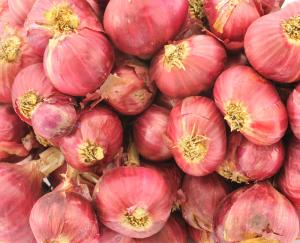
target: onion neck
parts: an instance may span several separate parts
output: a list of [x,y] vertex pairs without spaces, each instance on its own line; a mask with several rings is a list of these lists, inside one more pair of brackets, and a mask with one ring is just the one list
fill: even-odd
[[182,43],[175,45],[171,44],[164,47],[165,51],[164,56],[164,67],[169,71],[171,71],[172,68],[185,69],[183,62],[187,56],[189,52],[188,43],[186,42],[182,42]]
[[149,214],[147,210],[146,210],[141,207],[137,207],[133,209],[127,209],[123,216],[123,223],[124,225],[137,231],[143,231],[147,229],[151,226],[151,219]]
[[18,101],[18,107],[21,114],[28,119],[31,119],[32,114],[34,110],[37,106],[42,100],[40,96],[35,92],[33,91],[29,91],[21,96]]
[[229,161],[225,161],[218,169],[217,172],[223,177],[234,182],[239,183],[247,183],[249,182],[249,178],[236,171],[236,167],[234,162]]
[[22,43],[20,38],[16,36],[11,36],[9,37],[4,39],[0,41],[0,58],[1,62],[7,63],[11,63],[15,61],[18,57],[21,49],[21,43]]
[[203,0],[189,0],[189,11],[192,18],[194,18],[203,19],[205,16],[203,9],[203,4],[204,6]]
[[95,143],[93,143],[89,141],[82,143],[78,148],[78,152],[81,159],[84,163],[91,165],[95,164],[98,161],[103,159],[104,157],[104,149],[100,146]]
[[282,26],[286,36],[287,36],[289,41],[295,43],[300,44],[300,16],[296,16],[292,17],[282,23]]
[[178,145],[184,156],[186,160],[190,163],[198,163],[204,159],[208,151],[208,138],[204,136],[200,135],[189,135],[184,137],[180,140]]
[[250,122],[250,120],[248,112],[246,106],[239,102],[229,102],[225,107],[225,116],[224,118],[228,123],[230,127],[231,131],[242,131],[248,127]]

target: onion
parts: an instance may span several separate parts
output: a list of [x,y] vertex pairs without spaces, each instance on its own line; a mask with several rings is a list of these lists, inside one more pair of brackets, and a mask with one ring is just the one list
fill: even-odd
[[52,95],[57,93],[57,92],[49,80],[45,75],[42,63],[31,65],[19,72],[16,78],[12,87],[12,101],[15,111],[22,120],[31,125],[31,121],[32,115],[34,111],[40,103]]
[[188,237],[186,227],[184,223],[180,218],[172,216],[171,216],[161,231],[154,235],[148,238],[142,239],[137,239],[136,238],[135,243],[161,243],[165,242],[180,243],[187,243],[188,241]]
[[202,176],[213,172],[219,165],[224,158],[226,153],[226,138],[225,127],[222,118],[213,101],[204,97],[197,96],[186,98],[174,108],[171,111],[166,133],[169,147],[178,165],[185,173],[196,176]]
[[71,97],[63,96],[55,96],[48,99],[37,107],[34,111],[32,115],[32,125],[35,132],[44,138],[50,140],[66,135],[70,133],[74,127],[77,119],[76,111],[74,106],[75,104]]
[[285,0],[260,0],[262,5],[263,11],[264,9],[264,14],[267,14],[271,12],[280,10],[280,9],[283,4]]
[[129,237],[122,235],[116,232],[111,230],[108,228],[104,226],[101,227],[102,230],[100,234],[101,236],[100,235],[99,243],[133,243],[133,239]]
[[300,139],[300,86],[298,85],[290,95],[288,99],[287,105],[287,109],[290,123],[291,128],[295,136],[299,139]]
[[174,107],[179,103],[183,100],[182,99],[170,97],[171,96],[167,96],[161,93],[159,93],[155,102],[157,104],[160,106],[161,106],[170,110]]
[[279,142],[275,144],[267,146],[256,145],[252,143],[246,139],[239,133],[232,133],[229,138],[227,155],[226,158],[222,164],[217,170],[219,174],[226,178],[238,183],[247,183],[251,181],[258,181],[266,179],[276,174],[279,170],[284,161],[285,156],[285,152],[283,144]]
[[254,22],[249,28],[245,37],[245,50],[248,60],[255,69],[266,78],[276,81],[286,83],[294,82],[300,79],[300,71],[298,67],[300,66],[300,33],[299,29],[300,19],[300,2],[296,2],[291,4],[282,10],[265,16]]
[[63,158],[57,149],[52,148],[42,154],[40,160],[21,162],[16,164],[4,163],[0,163],[0,181],[1,185],[0,190],[0,198],[1,196],[0,205],[1,210],[0,217],[1,226],[0,235],[0,241],[7,243],[14,243],[18,242],[35,243],[35,241],[29,225],[29,218],[30,212],[35,202],[41,195],[42,179],[58,167],[63,163]]
[[226,54],[224,48],[213,37],[206,35],[197,35],[173,44],[169,44],[164,47],[164,50],[157,55],[152,62],[150,71],[151,75],[151,79],[155,81],[161,92],[171,97],[182,98],[193,95],[196,95],[203,91],[207,90],[212,86],[214,81],[223,69],[226,58]]
[[154,54],[166,43],[174,38],[179,31],[185,20],[188,10],[188,0],[169,0],[165,1],[159,0],[154,2],[150,0],[138,1],[110,0],[106,8],[104,16],[104,26],[106,31],[118,49],[128,54],[134,55],[143,58],[149,58]]
[[105,164],[112,161],[121,148],[123,136],[123,131],[121,123],[116,114],[104,107],[97,107],[92,110],[83,112],[78,120],[78,124],[70,135],[62,137],[59,142],[60,148],[66,159],[66,162],[75,168],[81,171],[87,171],[98,164]]
[[100,238],[99,228],[95,212],[93,210],[91,203],[91,198],[89,195],[86,185],[79,184],[76,180],[76,176],[68,177],[68,170],[67,172],[67,177],[61,185],[57,187],[54,191],[47,194],[40,198],[34,205],[31,211],[30,218],[30,226],[35,237],[38,242],[85,242],[98,243]]
[[283,195],[278,192],[268,183],[258,183],[251,186],[242,188],[229,195],[221,204],[214,217],[214,230],[217,242],[243,242],[247,243],[254,242],[278,242],[287,243],[294,242],[298,234],[299,222],[296,212],[293,206]]
[[184,178],[182,188],[185,197],[185,201],[181,204],[181,208],[182,214],[187,223],[193,227],[199,229],[203,229],[212,232],[213,226],[213,216],[215,212],[217,207],[222,199],[226,196],[229,191],[228,187],[222,179],[222,178],[215,174],[199,177],[195,177],[187,175]]
[[59,0],[55,1],[51,0],[35,0],[35,3],[28,16],[24,26],[27,32],[28,41],[36,51],[42,55],[47,47],[49,40],[53,38],[58,39],[62,39],[75,32],[81,32],[81,30],[86,29],[99,32],[102,31],[102,27],[90,5],[86,1],[80,0]]
[[260,17],[262,13],[260,9],[260,5],[257,0],[242,1],[224,0],[226,1],[212,0],[206,0],[204,3],[204,7],[205,13],[209,22],[210,27],[213,33],[223,40],[226,47],[231,50],[235,50],[243,48],[244,44],[244,37],[247,30],[251,23]]
[[213,240],[213,235],[212,233],[201,229],[201,230],[196,229],[190,226],[188,228],[189,235],[192,240],[196,243],[215,243],[214,238]]
[[165,134],[168,121],[169,113],[167,109],[157,106],[152,106],[145,112],[135,121],[133,129],[134,141],[140,154],[146,159],[153,161],[162,161],[167,160],[171,158],[171,153],[168,148],[164,143],[164,134]]
[[36,0],[8,0],[9,10],[12,16],[18,24],[23,25],[26,18]]
[[236,131],[241,132],[250,142],[260,145],[270,145],[279,142],[285,133],[288,124],[287,113],[283,103],[275,89],[271,84],[256,73],[252,68],[244,66],[234,66],[223,72],[218,78],[214,87],[214,97],[216,104],[223,114],[225,119],[230,127],[232,131]]
[[94,12],[95,12],[97,16],[100,16],[101,14],[100,4],[99,4],[98,0],[86,0],[92,8]]
[[130,237],[139,238],[144,238],[152,236],[162,229],[166,222],[171,212],[172,200],[171,192],[163,176],[156,170],[150,168],[140,167],[120,167],[107,172],[96,185],[94,193],[94,197],[100,219],[103,224],[109,228],[115,231]]

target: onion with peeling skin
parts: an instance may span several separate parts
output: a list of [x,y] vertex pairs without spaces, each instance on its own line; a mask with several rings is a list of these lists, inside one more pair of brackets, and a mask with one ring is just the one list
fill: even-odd
[[266,146],[256,145],[252,143],[246,139],[239,133],[231,133],[229,138],[227,155],[223,163],[218,168],[217,172],[224,177],[234,182],[239,183],[248,183],[252,181],[259,181],[264,180],[271,177],[277,173],[282,165],[284,161],[285,155],[285,151],[282,142],[279,142],[272,145]]
[[209,89],[224,67],[224,64],[226,60],[226,53],[222,45],[217,40],[210,36],[206,35],[196,35],[172,44],[165,45],[164,49],[153,59],[150,71],[151,79],[155,81],[160,91],[166,95],[177,98],[183,98],[189,96],[198,94]]
[[66,162],[70,164],[73,167],[81,171],[88,171],[98,164],[105,164],[112,161],[121,148],[123,137],[123,131],[121,122],[117,115],[105,107],[95,107],[95,109],[83,111],[83,112],[78,119],[78,124],[70,135],[62,137],[59,141],[59,146],[66,159]]
[[195,242],[193,243],[215,243],[214,239],[213,238],[213,234],[210,232],[206,231],[202,229],[201,230],[193,228],[194,227],[189,226],[188,229],[189,234],[190,238]]
[[177,164],[185,173],[196,176],[201,176],[209,174],[216,170],[226,155],[226,135],[225,126],[220,113],[212,100],[204,97],[196,96],[186,98],[175,107],[171,111],[167,128],[166,135],[167,143]]
[[297,81],[300,79],[300,32],[299,28],[300,22],[300,4],[297,0],[295,3],[292,3],[280,11],[269,14],[259,19],[252,24],[247,31],[245,38],[245,51],[248,59],[251,64],[260,74],[269,79],[272,80],[285,83],[289,83]]
[[42,102],[49,97],[53,95],[58,93],[58,92],[51,83],[49,79],[45,75],[42,63],[38,63],[29,66],[20,71],[15,80],[12,89],[12,101],[15,111],[22,120],[30,125],[31,125],[31,121],[32,115],[34,111],[38,106]]
[[99,243],[133,243],[133,239],[131,238],[118,233],[104,226],[101,226],[100,236]]
[[172,195],[170,189],[163,176],[157,170],[143,167],[120,167],[106,172],[96,185],[94,193],[94,198],[100,220],[107,227],[115,231],[130,237],[137,238],[144,238],[152,236],[161,230],[164,226],[170,214],[172,205]]
[[259,75],[250,67],[240,65],[231,67],[223,72],[218,78],[214,87],[214,97],[216,104],[223,114],[225,119],[230,127],[232,131],[236,131],[241,132],[250,142],[260,145],[270,145],[279,142],[284,135],[288,125],[287,113],[285,107],[280,98],[275,88],[266,80]]
[[216,174],[213,174],[205,176],[199,177],[195,177],[187,175],[185,176],[183,181],[182,190],[184,194],[185,199],[181,205],[181,209],[183,217],[189,225],[200,230],[201,229],[212,232],[213,230],[213,217],[216,210],[220,202],[230,191],[228,186],[221,177]]
[[289,96],[287,103],[287,108],[289,119],[290,125],[294,135],[299,139],[300,139],[300,85],[298,85]]
[[171,0],[163,1],[159,0],[155,1],[147,0],[142,1],[114,0],[110,0],[106,8],[104,16],[104,24],[105,30],[117,47],[122,51],[128,54],[137,56],[143,58],[149,58],[159,50],[164,44],[173,39],[180,30],[186,18],[188,10],[188,0]]
[[32,7],[36,0],[8,0],[9,10],[12,16],[17,22],[18,24],[23,25]]

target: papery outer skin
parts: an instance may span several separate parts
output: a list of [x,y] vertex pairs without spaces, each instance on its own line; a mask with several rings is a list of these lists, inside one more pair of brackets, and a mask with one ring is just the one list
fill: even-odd
[[61,175],[66,174],[67,168],[67,163],[65,162],[64,164],[54,171],[48,176],[48,178],[50,182],[53,187],[54,188],[55,188],[60,184],[62,183],[64,178],[63,177],[63,176]]
[[75,33],[68,35],[61,39],[52,39],[49,44],[45,52],[44,59],[44,68],[47,75],[53,84],[60,92],[74,96],[83,96],[94,91],[101,86],[108,76],[113,66],[114,58],[113,48],[106,38],[103,34],[92,30],[85,29]]
[[30,216],[30,225],[37,242],[47,242],[53,240],[65,239],[69,242],[80,243],[98,243],[100,238],[99,228],[95,213],[90,202],[78,193],[72,191],[56,190],[45,195],[37,201],[32,209]]
[[180,217],[171,216],[168,220],[167,222],[160,232],[148,238],[142,239],[137,239],[133,242],[136,243],[161,243],[165,242],[180,243],[188,243],[188,236],[186,226]]
[[209,22],[210,27],[213,33],[223,40],[223,41],[228,50],[238,50],[243,48],[244,44],[244,37],[246,32],[248,28],[251,24],[253,22],[261,16],[261,12],[258,5],[255,0],[251,0],[247,1],[243,0],[237,1],[225,0],[221,2],[218,0],[204,0],[204,8],[206,16]]
[[264,16],[253,23],[247,31],[245,38],[245,51],[248,59],[251,64],[260,74],[269,79],[280,82],[287,83],[295,82],[300,79],[300,45],[295,43],[289,42],[281,25],[284,21],[295,16],[299,16],[300,4],[297,0],[295,3],[292,3],[280,11]]
[[165,50],[163,50],[153,59],[150,71],[151,79],[154,80],[160,91],[164,94],[171,97],[180,98],[199,94],[200,92],[208,90],[213,84],[213,83],[223,69],[226,58],[226,53],[224,48],[217,40],[210,36],[206,35],[196,35],[174,44],[176,45],[184,43],[187,43],[187,56],[183,59],[182,64],[185,68],[172,67],[170,71],[164,63]]
[[97,0],[86,0],[92,8],[98,17],[99,15],[100,17],[100,5]]
[[[104,107],[96,107],[95,109],[89,110],[84,111],[78,119],[78,123],[73,131],[70,135],[62,137],[59,142],[60,148],[65,157],[67,163],[68,163],[73,167],[81,171],[89,171],[94,166],[98,164],[105,164],[111,162],[114,158],[116,154],[120,151],[122,143],[123,137],[123,130],[121,122],[117,115],[115,113]],[[95,164],[88,164],[83,161],[80,157],[79,151],[79,146],[88,141],[102,147],[101,148],[104,150],[104,158],[99,161],[95,161]]]
[[13,82],[19,71],[29,65],[36,63],[41,62],[42,58],[34,52],[32,48],[28,44],[25,38],[25,34],[21,27],[12,22],[13,18],[9,14],[6,9],[4,14],[7,16],[1,16],[0,19],[1,20],[0,27],[0,41],[13,36],[16,36],[21,40],[20,49],[16,59],[11,62],[0,61],[0,103],[11,103],[11,90]]
[[264,14],[268,14],[268,13],[280,10],[281,7],[285,1],[286,0],[260,0],[260,1],[262,5],[263,11],[264,9]]
[[26,18],[36,0],[8,0],[9,10],[12,16],[18,23],[18,24],[23,25]]
[[104,226],[101,226],[102,231],[100,233],[101,237],[100,235],[99,243],[133,243],[133,239],[129,237],[122,235]]
[[298,85],[290,95],[288,99],[287,105],[287,109],[289,118],[290,125],[294,135],[299,139],[300,139],[300,86]]
[[18,103],[20,98],[25,94],[30,91],[36,92],[43,100],[58,92],[54,87],[50,81],[46,76],[43,67],[43,63],[38,63],[29,66],[20,71],[17,76],[13,84],[12,89],[12,103],[15,111],[22,120],[31,126],[31,120],[22,115],[19,109]]
[[[220,164],[226,154],[226,134],[224,122],[218,110],[213,101],[207,98],[199,96],[185,98],[185,99],[175,107],[171,111],[167,128],[166,135],[168,141],[168,145],[178,166],[186,173],[195,176],[203,176],[212,173]],[[208,150],[206,155],[202,161],[190,163],[184,156],[182,151],[178,146],[179,140],[190,135],[201,135],[208,138]]]
[[258,183],[251,186],[244,187],[232,193],[226,199],[222,201],[214,217],[214,230],[217,241],[221,243],[230,242],[238,242],[244,240],[248,240],[262,237],[266,240],[277,240],[281,243],[289,243],[294,242],[298,234],[299,222],[297,214],[292,204],[281,194],[272,187],[267,181],[263,183]]
[[134,123],[133,131],[134,141],[138,151],[144,158],[153,161],[164,161],[170,159],[172,156],[170,151],[164,142],[164,135],[166,131],[168,120],[169,115],[169,111],[165,108],[153,105],[140,116],[137,119]]
[[[100,221],[106,226],[111,229],[130,237],[139,238],[144,238],[152,236],[161,230],[165,224],[171,212],[172,200],[172,195],[164,178],[160,173],[153,169],[142,167],[120,167],[105,173],[101,180],[96,185],[93,197],[97,208]],[[147,230],[136,231],[122,225],[122,218],[125,212],[133,207],[141,207],[148,212],[152,223]]]
[[45,13],[53,8],[62,4],[69,5],[74,13],[79,19],[79,25],[77,31],[85,29],[93,30],[97,32],[102,32],[103,30],[101,24],[98,20],[96,15],[91,7],[87,1],[79,0],[35,0],[35,3],[32,8],[25,22],[24,27],[27,33],[27,37],[30,45],[41,55],[43,55],[46,48],[50,39],[54,38],[54,33],[50,30],[47,25],[47,21],[45,17]]
[[253,143],[260,145],[270,145],[279,142],[284,135],[288,125],[287,113],[284,105],[274,87],[266,80],[259,75],[250,67],[240,65],[232,67],[224,71],[218,78],[214,87],[214,99],[216,104],[223,114],[225,113],[225,105],[229,102],[241,102],[246,108],[250,118],[250,122],[249,127],[243,129],[241,132],[245,137]]
[[185,196],[185,201],[181,205],[181,209],[183,217],[189,225],[200,230],[213,231],[213,216],[220,202],[229,192],[229,188],[222,178],[215,174],[205,176],[201,177],[195,177],[187,175],[185,176],[183,181],[182,190]]
[[176,105],[182,101],[182,99],[178,98],[173,98],[165,95],[161,93],[159,93],[159,96],[158,94],[156,101],[155,99],[155,104],[156,104],[170,110],[176,106]]
[[152,102],[155,97],[156,91],[156,87],[154,82],[150,81],[149,72],[148,67],[134,59],[132,60],[126,60],[119,66],[113,71],[114,75],[111,75],[105,82],[100,89],[101,94],[103,99],[118,112],[125,115],[136,115],[141,113],[150,106]]
[[188,226],[188,230],[190,238],[196,243],[215,243],[214,238],[213,240],[213,235],[212,233],[201,229],[201,230],[196,229],[190,226]]
[[34,204],[41,195],[42,174],[41,174],[30,164],[20,165],[4,163],[0,163],[0,183],[1,181],[0,194],[1,198],[0,203],[0,220],[1,224],[0,237],[0,242],[11,243],[21,242],[28,243],[34,243],[36,242],[30,228],[29,219],[30,212]]
[[242,176],[246,181],[244,182],[256,181],[260,181],[271,177],[277,173],[282,165],[284,161],[285,157],[285,150],[282,141],[272,145],[266,146],[257,145],[252,143],[245,138],[239,133],[231,133],[229,137],[227,150],[227,155],[224,162],[221,166],[226,166],[227,163],[229,163],[230,170],[233,174],[232,180],[236,182],[241,182],[239,181],[235,181],[235,175]]
[[143,58],[149,58],[154,54],[166,43],[174,38],[184,22],[188,11],[188,1],[184,0],[179,0],[155,1],[148,0],[140,2],[135,0],[131,1],[123,0],[110,0],[106,8],[104,16],[104,26],[105,30],[117,47],[123,52]]
[[60,101],[60,98],[58,96],[57,100],[53,100],[52,102],[44,102],[35,109],[32,116],[32,126],[35,132],[47,140],[51,140],[62,136],[67,135],[71,132],[74,127],[77,120],[77,115],[76,110],[72,102],[72,98],[68,97],[61,97],[61,99],[69,99],[69,101]]

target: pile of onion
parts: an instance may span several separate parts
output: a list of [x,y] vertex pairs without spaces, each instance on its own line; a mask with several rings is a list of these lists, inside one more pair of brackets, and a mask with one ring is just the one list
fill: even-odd
[[297,237],[299,229],[299,220],[296,211],[291,203],[281,194],[272,187],[268,182],[264,182],[241,188],[229,195],[226,199],[222,201],[214,217],[214,229],[216,240],[222,242],[285,242],[283,243],[294,242]]
[[230,127],[231,131],[236,131],[240,132],[250,141],[259,145],[270,145],[279,142],[284,135],[288,125],[287,113],[285,107],[280,98],[275,88],[266,80],[259,75],[250,67],[240,65],[231,67],[223,72],[218,78],[214,87],[214,97],[216,104],[223,114],[225,119]]
[[177,164],[185,173],[196,176],[201,176],[209,174],[216,170],[225,157],[226,153],[226,135],[225,126],[220,113],[212,100],[204,97],[195,96],[186,98],[172,109],[170,115],[166,133],[166,139],[170,150]]
[[298,67],[300,66],[300,32],[299,28],[300,22],[300,2],[296,2],[290,4],[282,10],[264,16],[253,23],[247,31],[245,38],[245,51],[248,59],[252,66],[262,75],[267,78],[275,81],[287,83],[294,82],[300,79],[300,71]]
[[228,148],[227,155],[223,163],[218,168],[217,172],[224,177],[234,182],[239,183],[248,183],[252,181],[258,181],[266,179],[276,174],[279,170],[284,161],[285,155],[285,151],[282,142],[279,142],[272,145],[266,146],[258,145],[254,144],[246,139],[239,133],[231,133],[228,143]]
[[226,53],[222,45],[217,40],[210,36],[206,35],[195,35],[191,37],[172,44],[165,45],[164,49],[152,60],[151,69],[151,79],[155,81],[161,92],[171,97],[182,98],[189,96],[198,94],[209,89],[224,67],[224,64],[226,60]]

